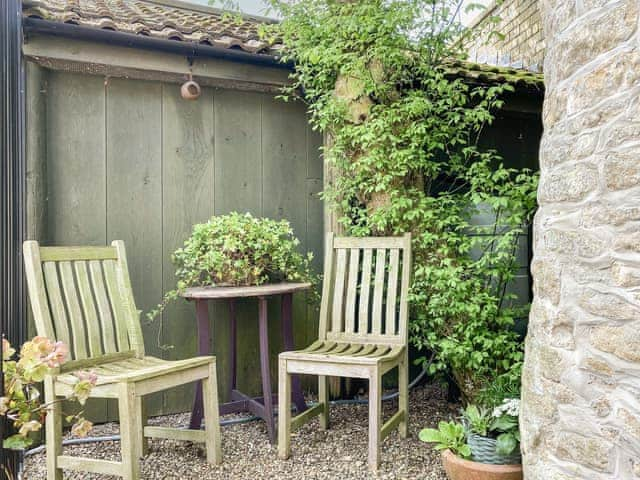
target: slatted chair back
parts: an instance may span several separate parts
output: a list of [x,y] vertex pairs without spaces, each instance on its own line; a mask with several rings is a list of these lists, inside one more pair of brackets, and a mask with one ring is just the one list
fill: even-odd
[[411,271],[411,238],[409,233],[401,237],[335,237],[333,233],[329,233],[326,240],[323,291],[321,304],[319,340],[354,343],[397,344],[405,345],[407,341],[408,307],[408,295]]
[[42,247],[35,241],[26,241],[23,246],[27,284],[38,335],[62,341],[69,346],[71,359],[79,360],[129,352],[138,357],[145,356],[139,314],[136,308],[131,287],[123,241],[114,241],[111,246],[99,247]]

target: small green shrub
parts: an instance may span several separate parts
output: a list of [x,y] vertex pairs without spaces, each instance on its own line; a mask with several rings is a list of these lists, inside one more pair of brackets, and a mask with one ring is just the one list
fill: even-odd
[[469,458],[472,452],[466,442],[466,436],[464,428],[462,424],[453,421],[447,422],[441,421],[438,426],[438,429],[425,428],[419,432],[419,439],[424,442],[429,443],[435,443],[434,448],[438,450],[444,450],[448,449],[461,458]]
[[295,236],[289,222],[285,220],[278,221],[265,218],[257,218],[248,213],[242,214],[234,212],[227,215],[215,216],[205,223],[195,225],[191,235],[172,256],[172,261],[176,267],[177,288],[165,294],[164,302],[147,315],[151,319],[161,313],[168,303],[178,297],[186,288],[202,286],[239,286],[260,285],[271,282],[289,281],[294,282],[310,281],[315,283],[315,277],[311,270],[312,253],[303,256],[298,250],[300,242]]

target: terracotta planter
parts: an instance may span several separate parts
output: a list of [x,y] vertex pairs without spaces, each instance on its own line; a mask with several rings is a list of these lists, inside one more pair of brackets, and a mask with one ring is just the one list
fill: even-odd
[[522,465],[500,465],[484,464],[463,459],[458,457],[449,450],[445,450],[442,454],[442,459],[444,468],[450,480],[523,480]]

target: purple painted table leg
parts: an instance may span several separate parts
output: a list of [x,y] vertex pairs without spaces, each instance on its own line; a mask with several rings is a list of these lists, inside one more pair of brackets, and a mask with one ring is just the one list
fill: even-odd
[[[294,345],[292,319],[292,299],[293,295],[290,293],[282,295],[281,308],[281,322],[282,334],[285,351],[290,351],[294,350]],[[292,375],[292,399],[297,408],[297,412],[300,413],[307,409],[306,403],[302,391],[300,379],[298,375]]]
[[230,352],[229,363],[231,371],[230,373],[231,377],[229,384],[228,395],[228,401],[232,401],[232,393],[237,387],[237,325],[235,303],[235,299],[229,299],[229,306],[230,330],[230,341],[231,345]]
[[[199,355],[210,355],[210,342],[211,338],[210,333],[208,309],[208,304],[206,300],[196,299],[196,313],[198,325],[199,351]],[[203,412],[203,403],[202,384],[198,381],[196,388],[196,393],[190,423],[190,429],[200,429],[202,424]]]
[[259,297],[259,333],[260,355],[261,371],[263,392],[265,420],[267,427],[269,438],[272,444],[275,440],[275,424],[273,410],[273,405],[269,358],[268,324],[267,313],[267,301],[265,297]]

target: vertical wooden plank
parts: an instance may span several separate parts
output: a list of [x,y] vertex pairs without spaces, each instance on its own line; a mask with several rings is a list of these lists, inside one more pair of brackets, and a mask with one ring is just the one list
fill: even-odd
[[112,312],[113,312],[117,343],[117,347],[118,351],[127,351],[131,349],[128,337],[128,332],[126,326],[126,321],[125,317],[126,313],[123,308],[123,304],[116,277],[115,260],[106,260],[102,262],[103,268],[108,295]]
[[386,250],[382,249],[377,249],[376,256],[374,287],[372,317],[372,332],[375,336],[381,333],[382,315],[382,306],[385,277],[385,272]]
[[[72,74],[50,71],[48,75],[46,115],[47,155],[47,192],[48,198],[46,243],[54,245],[105,245],[107,241],[106,234],[106,192],[105,163],[106,159],[105,124],[105,84],[104,77]],[[90,399],[85,409],[87,417],[96,423],[108,420],[105,400]]]
[[89,267],[91,282],[95,296],[96,303],[105,353],[113,353],[117,351],[116,339],[112,316],[102,270],[100,261],[93,260],[89,262]]
[[397,287],[399,264],[399,249],[390,249],[389,270],[387,286],[386,312],[385,319],[385,324],[382,333],[392,335],[397,334],[396,325]]
[[319,327],[319,339],[325,340],[330,327],[328,320],[329,320],[329,302],[332,296],[333,286],[333,273],[334,253],[333,242],[334,236],[332,232],[326,233],[323,278],[322,295],[320,308]]
[[54,336],[55,332],[47,299],[38,242],[34,241],[26,241],[23,246],[23,254],[25,262],[25,274],[28,286],[31,306],[33,310],[35,323],[38,334],[50,337]]
[[64,261],[59,263],[61,283],[65,298],[65,302],[69,316],[69,321],[71,329],[71,333],[72,345],[69,347],[72,352],[73,359],[84,359],[88,357],[88,350],[85,335],[86,335],[84,323],[76,288],[71,262]]
[[[198,101],[193,102],[182,100],[178,88],[173,85],[163,85],[163,104],[162,113],[163,129],[162,148],[163,189],[162,193],[163,245],[163,290],[168,291],[176,287],[174,267],[170,260],[171,254],[182,245],[191,232],[194,224],[206,221],[214,212],[214,115],[214,99],[212,90],[204,89]],[[165,357],[172,360],[197,355],[197,338],[194,334],[196,322],[194,307],[186,302],[179,301],[171,304],[165,311],[162,341],[175,347],[165,353]],[[182,388],[177,388],[166,392],[164,398],[165,412],[189,410],[193,395],[193,385]]]
[[[295,234],[300,241],[300,251],[307,250],[306,225],[306,209],[300,207],[306,205],[306,192],[305,187],[307,175],[307,128],[305,107],[302,102],[284,102],[273,97],[264,95],[262,106],[262,126],[263,216],[271,218],[289,220]],[[309,323],[306,318],[307,306],[303,295],[294,295],[293,307],[294,329],[294,344],[299,348],[307,337],[307,330]],[[270,322],[269,333],[271,338],[280,340],[279,322]],[[271,357],[275,359],[282,348],[282,341],[273,341],[270,346]],[[270,302],[269,314],[272,319],[279,316],[279,302]],[[272,379],[277,377],[276,361],[271,364]]]
[[47,219],[48,241],[56,245],[102,245],[106,244],[105,133],[104,79],[100,77],[51,72],[49,78],[47,112],[47,140],[48,214]]
[[[151,311],[163,298],[162,199],[162,85],[159,83],[121,79],[110,79],[107,91],[107,221],[108,240],[123,240],[126,246],[132,286],[138,308],[144,312]],[[157,318],[150,324],[143,313],[142,329],[145,342],[145,349],[148,355],[163,357],[158,334],[162,322],[169,322],[168,318]],[[145,397],[145,408],[149,415],[162,414],[162,393]]]
[[[26,61],[26,130],[25,149],[26,163],[26,238],[30,240],[37,240],[41,242],[46,240],[47,195],[46,118],[46,94],[47,70],[32,62]],[[32,309],[27,307],[27,337],[31,338],[37,334]]]
[[347,265],[347,261],[346,257],[347,253],[347,249],[337,249],[336,266],[336,273],[333,299],[331,330],[333,332],[344,332],[344,315],[343,311],[344,293],[345,277]]
[[350,252],[349,272],[346,296],[345,319],[345,332],[352,333],[355,331],[355,306],[357,290],[357,282],[359,273],[360,249],[352,248]]
[[[215,124],[215,184],[214,193],[215,214],[220,215],[235,211],[243,213],[248,212],[256,216],[262,216],[262,171],[261,118],[262,100],[266,95],[225,90],[216,91],[214,104]],[[236,302],[237,332],[238,343],[237,348],[239,380],[238,386],[247,391],[260,392],[259,378],[251,372],[259,371],[258,357],[255,353],[258,347],[257,326],[258,311],[257,302],[253,300]],[[224,400],[229,388],[231,368],[229,364],[230,338],[228,306],[225,302],[212,302],[210,307],[213,320],[214,351],[216,352],[220,395]]]
[[364,334],[368,333],[369,311],[369,302],[371,286],[372,256],[372,249],[363,249],[362,274],[362,278],[360,286],[359,313],[359,319],[358,334]]
[[71,337],[69,331],[69,326],[59,281],[57,268],[55,262],[43,262],[43,268],[45,281],[49,303],[57,340],[64,342],[67,346],[71,347]]
[[26,139],[25,143],[26,165],[26,185],[27,189],[26,202],[27,239],[43,241],[46,233],[47,201],[47,172],[46,141],[47,125],[46,104],[47,70],[32,62],[27,61],[26,66]]
[[99,356],[103,354],[100,325],[99,326],[97,313],[89,280],[87,266],[85,261],[75,261],[73,264],[75,270],[78,288],[84,320],[84,324],[87,336],[87,344],[89,352],[89,356],[94,357]]
[[402,269],[401,292],[399,315],[399,336],[407,341],[408,337],[408,297],[412,271],[412,253],[411,234],[404,234],[404,245],[402,251]]

